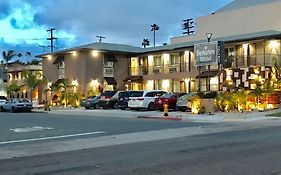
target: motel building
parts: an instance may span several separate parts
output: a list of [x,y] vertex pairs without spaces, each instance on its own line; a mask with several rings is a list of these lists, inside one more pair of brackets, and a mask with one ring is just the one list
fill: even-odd
[[196,29],[195,34],[176,37],[170,39],[170,44],[165,46],[142,48],[127,45],[103,43],[95,43],[50,53],[39,55],[38,57],[43,58],[43,74],[49,81],[49,86],[57,83],[62,79],[68,79],[71,84],[76,86],[81,94],[86,95],[89,91],[94,89],[105,90],[164,90],[168,92],[192,92],[225,91],[237,88],[254,89],[256,85],[255,81],[268,79],[274,83],[276,80],[277,72],[273,65],[276,62],[280,63],[280,56],[281,46],[280,42],[281,36],[281,22],[280,18],[281,0],[234,0],[234,1],[210,15],[196,18]]

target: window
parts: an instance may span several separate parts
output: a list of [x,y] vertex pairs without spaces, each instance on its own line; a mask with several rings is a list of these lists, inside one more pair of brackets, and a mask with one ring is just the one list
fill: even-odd
[[207,89],[206,78],[202,78],[201,80],[200,78],[200,89],[202,92],[207,91]]
[[210,91],[218,91],[218,77],[211,77],[210,80]]
[[154,62],[154,66],[162,66],[162,58],[159,54],[158,56],[154,56],[153,58]]
[[180,55],[178,54],[171,54],[170,57],[170,63],[171,65],[175,65],[179,64],[180,60]]

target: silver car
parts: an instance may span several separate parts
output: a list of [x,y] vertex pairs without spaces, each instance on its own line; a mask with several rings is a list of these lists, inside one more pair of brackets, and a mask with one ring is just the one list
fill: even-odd
[[0,108],[1,112],[8,111],[16,112],[20,111],[31,112],[32,108],[32,104],[29,100],[25,99],[12,99],[4,103],[2,103],[0,104]]
[[190,111],[191,109],[191,97],[195,96],[197,94],[195,93],[189,93],[185,95],[178,98],[177,101],[176,108],[181,111],[183,112]]

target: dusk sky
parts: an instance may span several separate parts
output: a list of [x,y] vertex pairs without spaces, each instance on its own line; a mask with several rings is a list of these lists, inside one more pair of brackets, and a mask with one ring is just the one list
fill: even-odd
[[169,38],[181,35],[182,31],[181,26],[182,20],[188,18],[194,18],[207,15],[217,10],[233,0],[136,0],[7,0],[0,0],[0,51],[12,49],[19,52],[30,52],[34,55],[49,51],[51,49],[38,46],[47,46],[51,43],[45,39],[50,36],[46,30],[52,27],[56,28],[55,35],[58,39],[55,43],[55,46],[61,49],[89,43],[97,41],[96,35],[101,35],[105,36],[104,42],[127,44],[141,47],[142,38],[148,38],[153,46],[153,34],[150,30],[150,25],[154,23],[158,24],[160,28],[156,35],[157,46],[165,42],[169,43]]

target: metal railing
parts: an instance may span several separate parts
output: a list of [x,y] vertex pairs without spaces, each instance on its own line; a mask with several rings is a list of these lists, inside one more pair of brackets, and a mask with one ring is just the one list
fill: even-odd
[[228,68],[233,67],[237,67],[254,66],[271,66],[275,64],[275,61],[280,64],[281,62],[281,55],[275,54],[256,54],[256,55],[238,56],[227,57],[224,62],[223,67]]
[[161,65],[153,66],[149,66],[131,67],[130,70],[130,75],[133,76],[151,75],[160,74],[165,74],[181,72],[188,72],[195,71],[198,69],[194,66],[194,62],[186,63],[185,61],[184,63],[170,64]]

